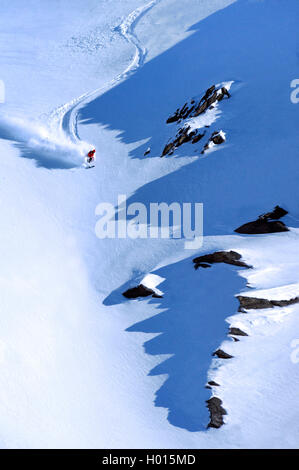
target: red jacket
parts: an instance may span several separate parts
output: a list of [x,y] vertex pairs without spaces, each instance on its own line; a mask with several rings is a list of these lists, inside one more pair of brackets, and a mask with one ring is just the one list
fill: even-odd
[[95,154],[96,151],[94,150],[90,150],[92,151],[89,151],[87,155],[89,158],[93,158]]

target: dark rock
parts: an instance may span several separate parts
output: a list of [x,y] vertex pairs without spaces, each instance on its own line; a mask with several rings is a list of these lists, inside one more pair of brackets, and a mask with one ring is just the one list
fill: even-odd
[[190,126],[189,126],[180,130],[179,135],[174,141],[174,145],[177,147],[181,146],[183,143],[188,142],[191,140],[195,133],[189,132],[190,128]]
[[180,108],[178,108],[174,114],[175,115],[170,116],[167,120],[166,123],[168,124],[178,121],[180,118]]
[[230,327],[229,332],[230,335],[243,336],[247,336],[249,335],[240,329],[236,327]]
[[225,142],[225,138],[221,135],[220,131],[215,131],[217,132],[213,132],[209,140],[205,145],[202,151],[201,150],[201,154],[204,154],[206,150],[208,150],[210,147],[211,142],[212,142],[216,145],[219,145]]
[[219,384],[214,381],[209,381],[208,384],[212,386],[219,386]]
[[167,155],[172,149],[173,151],[174,145],[174,144],[175,143],[171,142],[165,146],[163,150],[162,155],[163,156]]
[[247,310],[256,309],[263,309],[277,307],[282,307],[298,303],[299,301],[299,297],[294,298],[289,300],[271,300],[260,298],[241,296],[236,296],[240,304],[239,308],[239,312],[243,312]]
[[194,258],[193,261],[195,264],[195,269],[198,269],[200,267],[210,267],[210,264],[217,263],[222,263],[229,264],[242,267],[250,268],[251,266],[247,265],[245,262],[241,261],[241,256],[238,252],[232,251],[220,251]]
[[213,132],[211,139],[214,144],[219,145],[225,142],[225,138],[223,138],[223,136],[218,132],[214,133]]
[[151,151],[149,147],[144,153],[144,156],[147,156],[150,152]]
[[213,353],[213,356],[217,356],[218,358],[225,359],[229,359],[234,357],[224,351],[220,349],[219,349],[217,350]]
[[272,219],[277,220],[284,216],[288,214],[288,211],[287,211],[279,206],[275,206],[274,210],[265,214],[260,215],[259,218],[264,219]]
[[199,133],[195,135],[195,136],[192,140],[192,144],[194,144],[198,142],[202,139],[203,136],[204,138],[205,133],[201,134]]
[[262,234],[271,233],[284,232],[289,231],[288,227],[284,223],[280,221],[271,221],[262,219],[258,219],[258,220],[251,222],[245,224],[236,229],[235,228],[235,232],[243,234]]
[[129,299],[135,299],[139,297],[146,297],[151,296],[155,298],[161,298],[163,297],[155,293],[152,289],[148,288],[141,284],[136,287],[129,289],[121,295]]
[[215,85],[213,85],[213,86],[209,88],[199,102],[194,111],[191,117],[195,117],[205,112],[208,107],[214,102],[216,101],[217,97],[217,91]]
[[282,307],[291,305],[295,304],[299,302],[299,297],[294,298],[289,300],[271,300],[271,302],[273,306]]
[[281,221],[277,220],[279,219],[288,213],[286,210],[278,206],[275,206],[274,210],[265,214],[260,215],[257,220],[247,223],[241,226],[234,231],[238,233],[251,234],[256,234],[271,233],[284,232],[289,231],[288,227]]
[[166,122],[167,124],[179,121],[181,119],[186,119],[192,112],[194,108],[194,106],[191,106],[191,108],[188,107],[188,103],[185,103],[182,108],[178,108],[174,114],[168,118]]
[[185,119],[188,117],[195,117],[205,112],[211,105],[217,101],[221,101],[225,96],[230,99],[230,95],[225,86],[217,90],[214,84],[208,89],[198,103],[193,99],[191,101],[189,106],[186,102],[182,108],[178,108],[173,115],[168,118],[166,122],[169,123],[177,122],[181,119]]
[[232,97],[231,96],[227,89],[224,86],[223,88],[222,86],[221,91],[218,95],[218,101],[222,101],[222,99],[226,96],[228,98]]
[[166,145],[163,150],[161,157],[163,157],[168,154],[172,154],[170,153],[176,148],[180,146],[184,143],[188,142],[195,138],[197,135],[197,131],[191,131],[190,133],[190,126],[185,126],[180,129],[177,134],[174,140]]
[[224,424],[223,416],[227,414],[226,410],[222,407],[222,401],[217,397],[213,397],[206,401],[210,414],[210,421],[208,425],[208,427],[219,428]]
[[[182,108],[177,108],[174,114],[167,119],[168,124],[176,122],[179,123],[188,118],[195,117],[203,113],[208,109],[214,107],[214,103],[222,100],[225,96],[229,99],[230,95],[224,86],[218,89],[213,85],[208,89],[200,100],[196,102],[193,98],[190,103],[191,104],[185,103]],[[196,131],[189,132],[190,128],[182,127],[177,134],[173,141],[165,146],[162,153],[162,157],[170,153],[174,147],[177,147],[191,140],[193,144],[198,142],[205,134],[201,134]],[[215,145],[219,145],[221,142],[221,136],[213,136]]]
[[258,309],[273,308],[273,306],[269,300],[265,299],[254,298],[254,297],[237,296],[237,300],[238,299],[240,304],[239,309],[240,312],[243,312],[245,310],[254,309]]
[[215,85],[213,85],[209,88],[208,88],[201,100],[202,101],[206,101],[210,95],[214,92],[216,88]]
[[196,108],[194,112],[194,116],[192,117],[195,117],[203,113],[207,110],[208,106],[208,102],[206,101],[201,104],[199,104],[197,108]]

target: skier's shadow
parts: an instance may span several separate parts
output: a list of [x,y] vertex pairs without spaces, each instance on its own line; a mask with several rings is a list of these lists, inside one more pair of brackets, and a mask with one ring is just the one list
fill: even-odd
[[24,143],[16,143],[15,145],[18,149],[20,151],[21,157],[28,159],[34,160],[37,167],[41,167],[46,168],[51,170],[58,169],[70,169],[79,166],[70,161],[69,162],[63,159],[63,156],[56,151],[46,149],[42,149],[36,150],[28,146]]
[[[236,312],[238,303],[234,296],[236,292],[244,288],[245,280],[236,274],[237,268],[225,265],[215,265],[208,269],[194,270],[192,260],[189,258],[154,272],[166,280],[158,286],[165,294],[163,299],[152,299],[149,303],[154,303],[165,311],[138,323],[128,328],[128,332],[161,333],[144,344],[145,352],[151,355],[173,355],[151,370],[150,375],[166,374],[168,377],[156,394],[155,405],[169,409],[168,419],[171,424],[192,431],[205,430],[209,420],[209,414],[205,402],[211,395],[210,391],[205,388],[207,381],[207,374],[211,364],[212,354],[226,337],[228,328],[225,324],[225,318]],[[133,283],[127,283],[111,294],[104,303],[108,305],[125,301],[121,294]]]

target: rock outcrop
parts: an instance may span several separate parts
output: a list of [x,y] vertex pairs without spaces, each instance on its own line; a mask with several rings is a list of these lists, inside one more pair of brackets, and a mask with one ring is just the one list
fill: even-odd
[[227,353],[221,349],[216,350],[213,354],[213,356],[217,356],[218,358],[225,359],[229,359],[233,358],[233,356]]
[[209,381],[208,384],[211,386],[219,386],[219,384],[212,380],[213,381]]
[[232,251],[220,251],[205,255],[197,257],[193,259],[194,267],[196,270],[200,267],[206,268],[211,266],[212,264],[217,263],[223,263],[243,267],[249,268],[252,266],[247,265],[245,262],[241,261],[241,256],[238,252]]
[[235,228],[235,232],[243,234],[263,234],[268,233],[285,232],[290,230],[288,228],[282,221],[278,220],[289,212],[280,207],[276,206],[273,211],[261,215],[254,221],[245,224],[236,229]]
[[[224,86],[217,89],[215,85],[212,85],[205,93],[200,100],[196,100],[192,99],[189,104],[187,101],[182,107],[177,109],[174,114],[167,119],[167,124],[174,123],[180,123],[188,118],[193,118],[198,116],[215,106],[215,103],[222,101],[225,97],[229,98],[230,94]],[[176,148],[187,142],[192,142],[193,145],[197,143],[205,136],[206,130],[202,133],[197,129],[191,130],[191,127],[185,123],[178,131],[175,137],[169,142],[165,146],[162,152],[161,157],[172,154]],[[214,132],[209,140],[208,145],[212,142],[216,145],[222,144],[224,140],[223,133],[219,132]]]
[[240,336],[247,336],[249,335],[240,329],[236,327],[230,327],[229,331],[229,335]]
[[175,148],[177,148],[183,144],[192,141],[192,143],[195,143],[199,141],[206,134],[204,133],[202,134],[197,130],[190,131],[190,126],[183,126],[178,132],[175,137],[173,141],[169,142],[164,148],[161,157],[171,153]]
[[219,428],[224,424],[223,416],[227,414],[226,410],[222,407],[222,401],[217,397],[213,397],[206,401],[210,414],[210,421],[208,425],[208,427]]
[[213,386],[219,386],[219,384],[214,381],[209,381],[207,385],[204,387],[207,389],[212,389]]
[[182,108],[178,108],[174,114],[167,119],[167,124],[175,122],[179,122],[188,118],[199,116],[199,115],[204,113],[213,103],[222,101],[224,97],[230,98],[228,90],[224,87],[216,89],[215,85],[209,87],[201,99],[196,103],[196,100],[191,100],[190,104],[185,103]]
[[125,297],[129,299],[135,299],[139,297],[143,297],[142,298],[146,297],[151,296],[154,298],[162,298],[162,296],[155,293],[155,291],[141,284],[136,287],[132,288],[131,288],[126,291],[122,294]]
[[299,297],[287,300],[271,300],[260,298],[242,296],[238,295],[237,298],[240,304],[239,308],[239,312],[246,312],[246,310],[257,309],[264,309],[276,307],[282,307],[298,303],[299,301]]
[[287,211],[279,206],[277,205],[272,211],[265,214],[260,215],[259,218],[262,219],[273,219],[277,220],[284,216],[288,214],[288,211]]
[[201,150],[201,154],[203,154],[208,150],[214,145],[219,145],[225,142],[225,133],[224,135],[223,131],[216,131],[214,132],[213,132],[209,140],[205,145],[202,151]]

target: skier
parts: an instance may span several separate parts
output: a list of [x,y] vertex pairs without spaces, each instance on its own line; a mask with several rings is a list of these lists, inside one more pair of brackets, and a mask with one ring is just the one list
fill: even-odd
[[95,149],[91,150],[90,150],[87,155],[86,160],[88,164],[89,164],[93,163],[95,159],[95,155],[96,151]]

